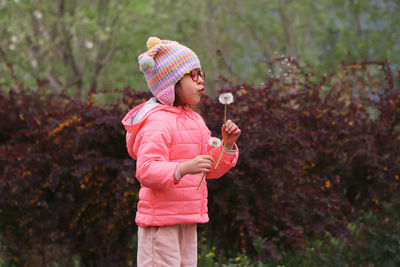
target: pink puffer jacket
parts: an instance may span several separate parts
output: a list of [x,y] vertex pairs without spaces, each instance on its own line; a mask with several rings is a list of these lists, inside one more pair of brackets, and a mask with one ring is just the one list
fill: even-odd
[[[153,98],[148,101],[136,107],[127,113],[122,122],[127,131],[126,139],[128,152],[137,162],[136,176],[141,185],[139,196],[139,202],[137,206],[136,221],[137,225],[144,227],[149,226],[157,226],[192,223],[208,223],[207,192],[206,180],[204,180],[200,188],[196,190],[203,174],[186,175],[177,183],[174,178],[178,163],[192,159],[197,156],[210,154],[211,148],[208,143],[211,134],[200,115],[189,108],[173,107],[157,103]],[[238,151],[232,156],[224,154],[217,169],[212,168],[205,178],[216,178],[220,177],[236,164],[238,157]],[[221,147],[213,151],[214,165],[217,161],[221,151]]]

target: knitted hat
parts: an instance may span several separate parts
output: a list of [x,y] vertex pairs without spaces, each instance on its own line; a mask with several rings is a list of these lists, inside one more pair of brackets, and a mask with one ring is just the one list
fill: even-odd
[[174,86],[185,74],[194,69],[201,68],[199,59],[195,53],[187,47],[178,43],[176,41],[162,40],[156,37],[150,37],[147,42],[148,51],[140,55],[138,59],[140,70],[144,73],[148,86],[155,97],[164,104],[172,106],[174,102],[175,96]]

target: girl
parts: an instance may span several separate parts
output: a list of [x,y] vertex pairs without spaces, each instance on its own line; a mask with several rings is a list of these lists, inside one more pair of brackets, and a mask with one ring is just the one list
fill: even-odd
[[[161,40],[155,37],[150,37],[147,42],[148,51],[139,56],[140,69],[144,74],[148,85],[154,97],[128,112],[122,121],[127,131],[126,139],[128,152],[137,162],[136,176],[141,185],[135,220],[138,226],[138,249],[137,262],[138,266],[197,266],[197,223],[205,223],[209,221],[207,210],[207,192],[206,181],[196,190],[204,172],[207,178],[219,178],[236,164],[239,152],[235,142],[242,131],[230,120],[226,124],[226,151],[216,170],[214,164],[221,152],[221,148],[216,148],[211,158],[210,153],[211,147],[208,143],[210,132],[200,115],[192,110],[189,105],[198,104],[205,90],[204,85],[205,75],[196,54],[188,48],[174,41]],[[225,130],[222,125],[223,136]]]

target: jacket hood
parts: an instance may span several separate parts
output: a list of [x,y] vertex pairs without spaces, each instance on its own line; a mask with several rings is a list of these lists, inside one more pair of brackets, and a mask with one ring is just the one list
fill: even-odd
[[[170,106],[157,102],[155,96],[146,102],[139,105],[130,110],[124,117],[122,121],[121,121],[125,128],[127,132],[127,141],[130,140],[130,141],[126,143],[131,143],[131,141],[135,140],[136,136],[140,130],[147,118],[152,114],[158,111],[163,110],[170,112],[177,113],[181,113],[181,107]],[[131,149],[131,148],[128,144],[128,151],[131,156],[136,160],[136,156]]]

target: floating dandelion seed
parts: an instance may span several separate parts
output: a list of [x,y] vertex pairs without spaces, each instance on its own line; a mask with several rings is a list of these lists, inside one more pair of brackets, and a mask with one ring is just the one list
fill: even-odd
[[[216,147],[220,147],[222,143],[220,139],[215,137],[211,137],[209,140],[209,144],[212,148],[210,155],[212,158],[214,150]],[[203,175],[199,184],[196,189],[197,190],[198,190],[202,182],[203,181],[206,174],[207,173],[203,173]]]
[[34,13],[34,17],[35,15],[36,19],[40,19],[44,16],[43,15],[39,10],[35,10]]
[[38,64],[36,60],[32,60],[31,63],[32,67],[36,68]]
[[92,49],[94,46],[93,42],[89,41],[87,41],[86,40],[85,45],[88,49]]

